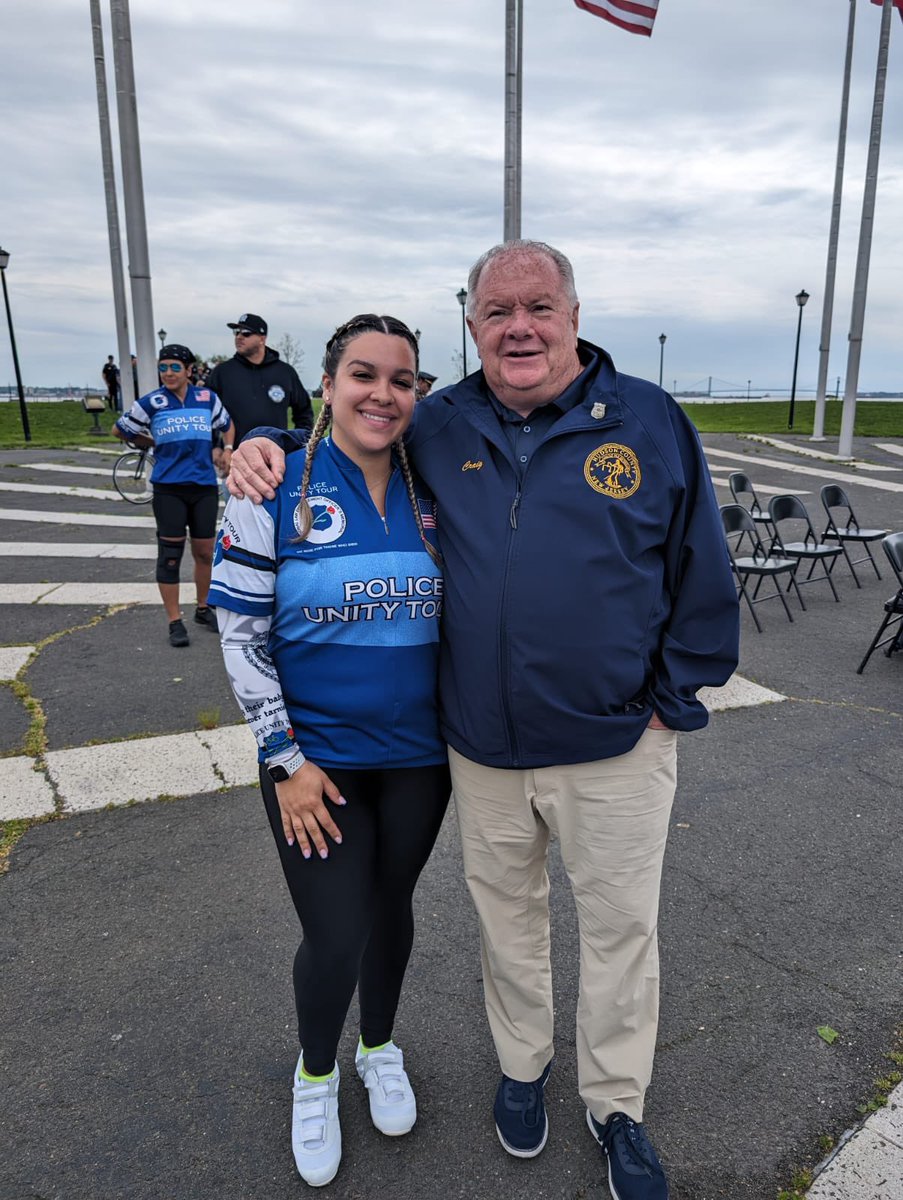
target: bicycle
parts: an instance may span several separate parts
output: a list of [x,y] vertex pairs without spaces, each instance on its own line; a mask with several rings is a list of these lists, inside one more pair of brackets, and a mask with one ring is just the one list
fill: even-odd
[[155,462],[153,448],[149,446],[138,448],[133,447],[119,456],[113,464],[113,484],[120,496],[127,502],[138,505],[150,503],[152,496],[152,488],[149,480]]

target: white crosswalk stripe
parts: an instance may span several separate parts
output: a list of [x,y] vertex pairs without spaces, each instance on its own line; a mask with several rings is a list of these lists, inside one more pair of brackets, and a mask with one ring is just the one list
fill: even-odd
[[122,498],[111,485],[109,490],[94,489],[75,486],[57,485],[43,485],[21,482],[0,482],[0,491],[23,493],[38,495],[69,496],[80,498],[106,500],[122,503]]
[[[857,484],[862,487],[899,493],[903,493],[903,482],[866,478],[861,475],[814,467],[763,457],[757,454],[745,454],[706,446],[705,451],[707,458],[726,459],[759,469],[771,468],[800,475],[814,476],[826,482]],[[716,469],[726,469],[720,462]],[[755,482],[758,491],[758,477]]]
[[825,450],[808,447],[769,436],[748,434],[743,436],[749,441],[767,445],[801,456],[831,462],[839,463],[849,467],[854,467],[858,470],[870,472],[899,472],[902,468],[856,460],[852,461]]
[[26,466],[29,471],[55,472],[103,476],[112,480],[112,472],[109,464],[105,464],[94,467],[89,467],[58,463],[37,463],[27,462]]
[[156,544],[150,541],[140,544],[88,543],[32,543],[0,542],[0,557],[74,558],[123,559],[155,559],[157,554]]
[[0,520],[69,525],[94,526],[113,526],[151,529],[155,529],[154,517],[131,516],[124,513],[106,514],[88,514],[75,512],[45,511],[0,508]]

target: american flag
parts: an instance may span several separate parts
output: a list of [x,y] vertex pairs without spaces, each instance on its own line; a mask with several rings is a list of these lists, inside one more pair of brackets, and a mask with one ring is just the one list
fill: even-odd
[[[893,4],[898,10],[903,21],[903,0],[893,0]],[[872,3],[883,7],[883,0],[872,0]]]
[[[600,17],[632,33],[651,36],[659,0],[645,0],[641,2],[634,0],[574,0],[577,7]],[[893,0],[898,4],[903,4],[903,0]],[[880,4],[882,0],[872,0]]]
[[434,529],[437,527],[436,514],[436,505],[434,501],[422,499],[418,499],[418,505],[421,518],[424,529]]

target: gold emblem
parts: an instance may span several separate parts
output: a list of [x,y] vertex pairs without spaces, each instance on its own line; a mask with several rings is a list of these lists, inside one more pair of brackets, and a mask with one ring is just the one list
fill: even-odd
[[480,470],[483,466],[483,460],[474,461],[468,460],[462,466],[461,470],[464,472],[471,470]]
[[587,482],[594,490],[614,499],[625,499],[637,491],[641,482],[641,471],[637,457],[631,449],[623,445],[615,443],[608,443],[599,447],[588,456],[584,465],[584,475]]

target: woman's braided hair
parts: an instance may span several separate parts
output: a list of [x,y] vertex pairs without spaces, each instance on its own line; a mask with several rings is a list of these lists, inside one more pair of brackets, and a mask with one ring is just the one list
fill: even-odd
[[[389,315],[359,314],[337,328],[327,343],[324,359],[324,372],[330,379],[335,380],[339,365],[348,346],[353,339],[366,332],[376,332],[401,337],[407,341],[414,353],[415,365],[415,379],[419,361],[419,349],[416,337],[404,323]],[[324,403],[307,442],[301,484],[301,492],[297,519],[298,541],[304,541],[310,533],[313,517],[307,497],[314,456],[321,440],[329,431],[332,421],[332,407]],[[411,507],[422,543],[434,562],[441,564],[441,554],[427,539],[415,491],[412,472],[402,439],[392,444],[399,460]]]

